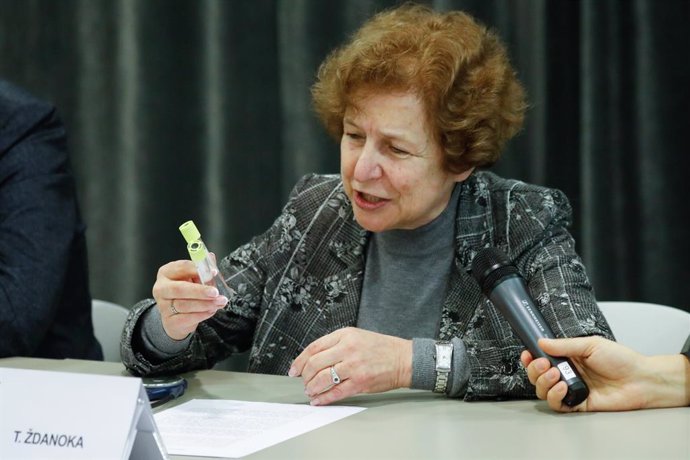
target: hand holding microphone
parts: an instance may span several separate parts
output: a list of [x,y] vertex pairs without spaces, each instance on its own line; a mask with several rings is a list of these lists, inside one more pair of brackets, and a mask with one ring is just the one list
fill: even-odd
[[539,347],[537,342],[541,338],[556,338],[534,303],[526,287],[524,280],[515,266],[511,264],[505,254],[496,248],[485,248],[476,255],[472,264],[472,274],[479,284],[482,291],[506,319],[534,358],[545,357],[560,371],[561,379],[568,385],[568,391],[562,402],[571,407],[578,405],[586,399],[589,393],[589,389],[578,373],[575,367],[568,359],[553,357],[547,354]]

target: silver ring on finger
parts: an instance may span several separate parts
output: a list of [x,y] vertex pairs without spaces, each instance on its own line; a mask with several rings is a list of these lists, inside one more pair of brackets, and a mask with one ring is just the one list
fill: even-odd
[[337,372],[336,371],[334,365],[330,367],[331,380],[333,385],[338,385],[340,382],[341,384],[341,379]]
[[172,313],[171,317],[172,316],[179,314],[180,312],[175,308],[174,303],[175,299],[172,299],[169,307]]

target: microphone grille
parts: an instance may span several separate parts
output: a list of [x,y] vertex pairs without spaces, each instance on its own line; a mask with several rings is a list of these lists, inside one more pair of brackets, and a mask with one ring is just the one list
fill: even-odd
[[481,250],[477,253],[472,262],[472,274],[480,286],[483,292],[488,295],[498,282],[506,276],[510,275],[519,274],[517,268],[511,264],[508,258],[499,248],[489,247]]

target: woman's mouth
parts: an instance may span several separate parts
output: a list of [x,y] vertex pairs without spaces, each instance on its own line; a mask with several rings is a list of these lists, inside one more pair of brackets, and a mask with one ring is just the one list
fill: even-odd
[[354,200],[357,206],[363,209],[368,210],[372,210],[377,209],[385,205],[390,200],[373,195],[358,191],[355,191],[354,196]]

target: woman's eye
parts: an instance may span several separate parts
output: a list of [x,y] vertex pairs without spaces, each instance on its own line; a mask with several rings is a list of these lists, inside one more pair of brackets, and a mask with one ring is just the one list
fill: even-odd
[[408,156],[411,154],[405,150],[398,148],[394,146],[390,146],[390,148],[391,152],[398,156]]
[[349,139],[357,141],[361,141],[363,138],[364,137],[356,133],[346,132],[345,134]]

